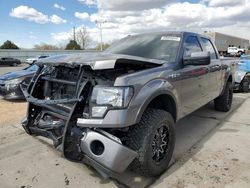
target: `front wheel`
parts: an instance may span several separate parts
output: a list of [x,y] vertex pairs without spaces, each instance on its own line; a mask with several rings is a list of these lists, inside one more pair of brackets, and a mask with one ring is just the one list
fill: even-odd
[[139,123],[131,127],[128,132],[126,141],[126,145],[132,149],[138,152],[138,157],[131,163],[130,168],[134,171],[144,176],[157,176],[163,173],[167,168],[172,156],[175,144],[175,138],[174,121],[170,113],[162,110],[154,109],[147,109],[144,113]]
[[226,86],[221,96],[217,97],[214,101],[215,108],[217,111],[228,112],[231,108],[233,97],[233,86],[231,82],[227,82]]

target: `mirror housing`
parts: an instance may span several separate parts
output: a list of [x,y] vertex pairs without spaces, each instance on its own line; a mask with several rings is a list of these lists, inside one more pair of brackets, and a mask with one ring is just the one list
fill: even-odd
[[211,59],[210,54],[210,52],[193,52],[190,57],[183,57],[183,60],[184,66],[187,65],[206,65],[210,64]]

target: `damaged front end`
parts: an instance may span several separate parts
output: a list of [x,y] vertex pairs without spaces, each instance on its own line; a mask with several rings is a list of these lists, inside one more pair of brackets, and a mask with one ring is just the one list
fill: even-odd
[[[23,127],[28,134],[45,137],[53,140],[54,146],[62,149],[65,157],[74,161],[84,161],[92,165],[98,170],[107,174],[110,172],[119,173],[123,172],[136,157],[137,153],[124,145],[123,140],[127,128],[108,128],[79,126],[77,122],[80,120],[88,120],[94,117],[101,120],[108,109],[121,109],[126,108],[132,96],[133,89],[129,87],[123,88],[117,87],[115,91],[109,91],[109,88],[114,87],[115,78],[125,74],[152,67],[150,64],[141,66],[116,65],[113,69],[109,68],[104,70],[93,70],[93,67],[85,64],[65,64],[41,63],[37,72],[34,76],[27,90],[22,90],[29,104],[28,109],[27,117],[22,123]],[[106,93],[99,93],[99,96],[105,95],[109,95],[114,92],[119,96],[120,94],[122,100],[111,98],[108,104],[106,104],[108,99],[104,97],[103,101],[99,101],[97,95],[99,87],[106,87]],[[99,108],[95,109],[96,104]]]

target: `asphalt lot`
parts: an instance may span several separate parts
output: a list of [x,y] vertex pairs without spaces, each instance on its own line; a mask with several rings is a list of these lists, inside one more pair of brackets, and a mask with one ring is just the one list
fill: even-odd
[[224,113],[213,111],[213,102],[207,105],[178,122],[176,126],[176,146],[171,164],[167,172],[157,179],[140,177],[130,172],[126,172],[122,174],[114,179],[104,179],[93,169],[83,164],[71,162],[62,157],[61,152],[53,148],[52,144],[49,140],[39,137],[33,137],[26,134],[21,127],[20,122],[26,111],[26,102],[20,102],[17,103],[8,101],[0,100],[0,187],[20,187],[24,188],[39,187],[57,188],[65,187],[69,188],[82,187],[158,187],[182,188],[187,187],[193,188],[197,187],[229,187],[250,188],[250,113],[249,109],[250,105],[250,94],[245,94],[237,93],[234,98],[233,107],[229,113]]

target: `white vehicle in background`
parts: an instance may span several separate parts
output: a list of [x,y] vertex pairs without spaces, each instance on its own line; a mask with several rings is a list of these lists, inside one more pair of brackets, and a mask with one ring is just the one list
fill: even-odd
[[42,59],[50,56],[44,55],[40,55],[42,56],[32,57],[34,58],[29,58],[25,60],[25,63],[30,64],[31,64],[35,63],[38,59]]
[[241,55],[245,53],[245,50],[241,48],[235,47],[228,47],[227,53],[231,55]]

